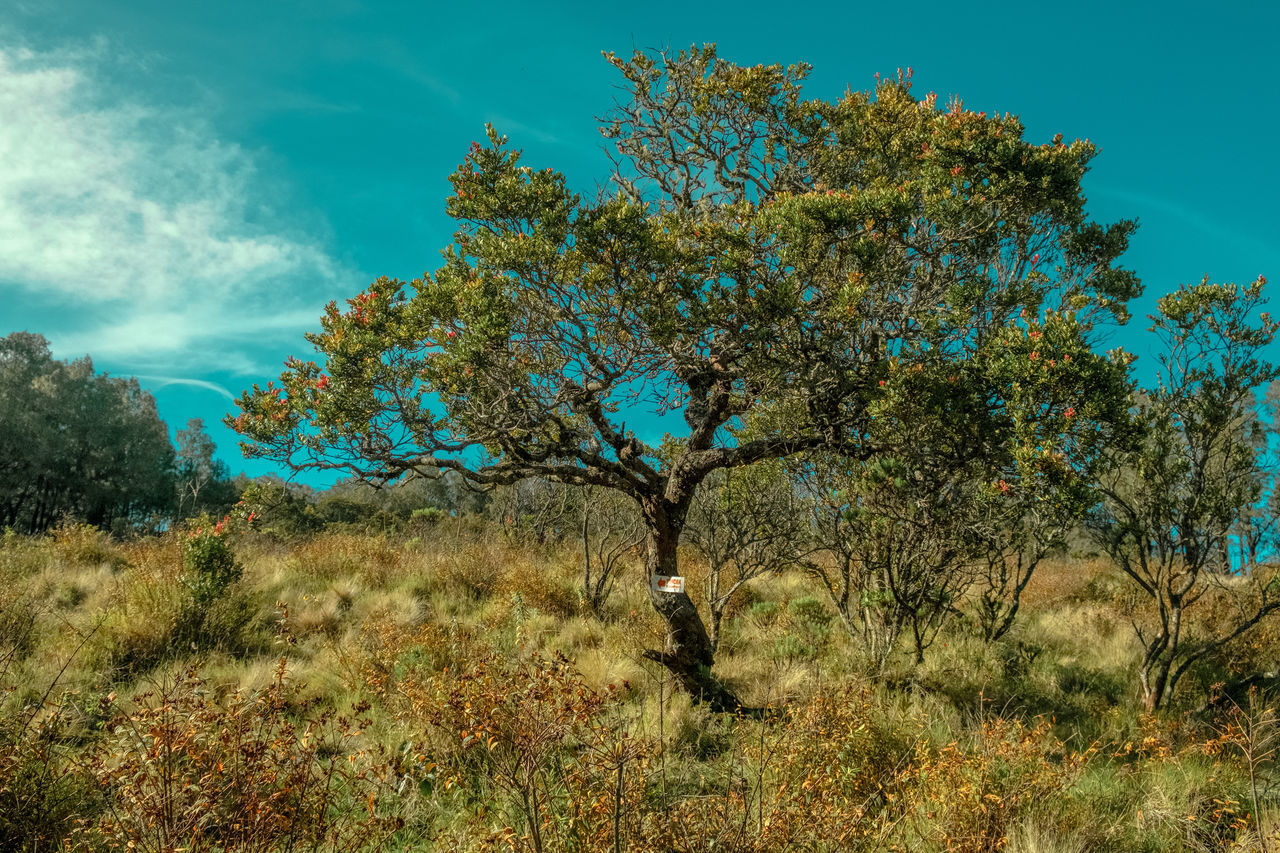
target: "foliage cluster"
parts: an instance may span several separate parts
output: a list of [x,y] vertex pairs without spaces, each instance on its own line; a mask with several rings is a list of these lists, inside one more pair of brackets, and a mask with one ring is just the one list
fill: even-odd
[[311,714],[308,702],[299,704],[295,689],[286,681],[286,658],[281,658],[270,685],[251,697],[236,691],[224,698],[211,697],[196,672],[188,670],[133,698],[127,712],[104,706],[106,735],[84,759],[84,769],[104,793],[106,807],[97,820],[84,825],[83,833],[109,849],[221,851],[325,850],[378,849],[392,827],[378,816],[379,766],[366,755],[350,752],[361,721],[336,715],[331,708]]

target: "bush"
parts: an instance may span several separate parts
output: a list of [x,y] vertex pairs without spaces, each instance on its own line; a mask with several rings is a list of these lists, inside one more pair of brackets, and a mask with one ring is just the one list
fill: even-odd
[[89,524],[73,523],[67,522],[54,529],[52,533],[55,551],[61,559],[70,564],[87,566],[108,565],[115,571],[123,569],[129,562],[117,549],[108,534]]
[[183,570],[182,580],[188,591],[191,604],[198,608],[204,608],[223,595],[227,589],[241,577],[243,570],[231,549],[219,534],[198,531],[183,543]]
[[379,778],[386,770],[353,745],[355,735],[367,721],[348,720],[298,703],[296,689],[286,682],[286,659],[281,659],[272,685],[256,696],[234,692],[222,702],[214,700],[193,670],[136,699],[131,711],[116,715],[103,742],[94,750],[88,767],[108,797],[108,808],[88,832],[89,840],[117,848],[165,853],[179,848],[185,851],[350,850],[380,849],[393,826],[378,815],[377,804],[383,793]]
[[919,845],[951,851],[981,853],[1003,850],[1013,829],[1048,804],[1058,804],[1080,775],[1094,751],[1070,752],[1052,736],[1050,721],[1041,717],[1030,728],[1017,721],[998,718],[982,723],[969,750],[952,743],[937,749],[921,747],[910,780],[914,804],[909,818],[904,824],[909,838],[916,838]]
[[432,527],[448,516],[442,509],[432,507],[414,509],[411,513],[409,519],[410,525],[414,527]]
[[42,707],[28,707],[19,714],[0,721],[0,850],[22,853],[59,849],[81,819],[96,814],[101,804],[96,787],[69,756],[59,737],[60,716],[56,711],[36,722],[36,716]]
[[507,561],[506,572],[497,585],[495,592],[508,598],[517,599],[523,604],[540,612],[561,619],[576,615],[580,608],[580,594],[573,582],[562,576],[558,576],[553,565],[544,560],[535,561],[528,556],[516,556]]
[[70,832],[76,819],[95,812],[98,800],[92,782],[80,773],[65,742],[64,711],[69,704],[49,702],[61,673],[44,682],[33,681],[30,672],[18,672],[18,665],[34,651],[40,611],[23,595],[1,590],[10,600],[0,605],[0,851],[40,851],[56,849]]
[[482,815],[490,804],[504,823],[495,837],[515,850],[597,850],[626,848],[624,837],[643,805],[648,744],[613,725],[608,713],[619,702],[614,690],[592,691],[564,660],[535,659],[514,664],[496,655],[471,660],[458,673],[448,672],[416,687],[416,706],[440,740],[434,755],[448,786],[457,788]]
[[180,581],[184,591],[184,597],[174,630],[174,639],[198,647],[207,647],[222,638],[210,635],[210,613],[242,575],[243,571],[232,550],[219,532],[200,528],[184,540],[182,546],[182,570]]

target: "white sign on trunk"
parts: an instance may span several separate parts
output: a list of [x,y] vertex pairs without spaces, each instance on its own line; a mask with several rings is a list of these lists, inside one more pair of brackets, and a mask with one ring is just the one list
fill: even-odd
[[652,588],[654,592],[676,593],[680,593],[684,591],[685,578],[681,576],[667,576],[655,575],[652,579]]

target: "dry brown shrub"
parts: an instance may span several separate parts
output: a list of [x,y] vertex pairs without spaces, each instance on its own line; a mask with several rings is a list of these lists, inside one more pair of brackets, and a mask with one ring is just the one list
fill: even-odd
[[432,681],[444,670],[461,666],[473,655],[486,653],[465,632],[455,628],[443,628],[427,622],[409,629],[390,618],[372,619],[364,625],[360,633],[358,651],[348,663],[353,673],[371,694],[400,713],[411,711],[404,703],[412,703],[424,684]]
[[107,808],[102,818],[85,825],[82,840],[109,848],[169,853],[176,851],[356,850],[380,848],[393,826],[378,814],[383,769],[353,745],[362,722],[298,704],[286,676],[286,661],[282,658],[271,686],[255,696],[233,693],[223,701],[213,698],[193,669],[136,698],[129,712],[117,714],[109,726],[109,735],[91,753],[86,764],[106,794]]
[[589,850],[632,849],[644,804],[646,771],[651,747],[643,738],[635,737],[610,714],[619,702],[613,689],[591,690],[564,659],[533,658],[521,662],[491,655],[469,659],[461,669],[441,671],[436,678],[404,686],[414,694],[415,715],[427,721],[436,736],[421,758],[422,773],[429,773],[447,789],[460,791],[483,818],[491,807],[500,824],[488,840],[490,847],[517,850]]
[[300,542],[292,548],[291,561],[304,576],[331,580],[343,575],[352,575],[362,578],[371,586],[382,586],[401,573],[403,552],[383,538],[367,535],[327,533]]
[[578,614],[580,601],[579,591],[572,582],[559,575],[556,566],[546,561],[531,559],[527,556],[510,555],[504,573],[496,587],[496,594],[509,597],[517,593],[526,606],[534,608],[547,615],[564,618]]
[[1091,748],[1081,752],[1067,750],[1051,733],[1051,721],[1041,717],[1030,727],[1017,720],[998,718],[984,721],[968,749],[952,742],[937,750],[921,744],[908,785],[913,806],[904,822],[907,839],[916,838],[929,847],[962,853],[991,853],[1004,849],[1014,828],[1046,803],[1063,796],[1079,776],[1096,751]]
[[1028,727],[1016,721],[998,719],[986,722],[968,748],[954,742],[938,747],[929,739],[925,717],[891,722],[870,692],[848,689],[821,694],[742,739],[745,749],[717,790],[675,800],[668,811],[646,814],[646,849],[763,851],[784,850],[941,850],[978,853],[1005,849],[1011,833],[1049,798],[1060,797],[1074,783],[1093,752],[1071,753],[1052,737],[1047,720]]
[[128,559],[111,539],[110,535],[89,524],[64,522],[51,531],[55,551],[62,560],[70,564],[88,566],[105,564],[111,566],[113,570],[120,570],[127,565]]

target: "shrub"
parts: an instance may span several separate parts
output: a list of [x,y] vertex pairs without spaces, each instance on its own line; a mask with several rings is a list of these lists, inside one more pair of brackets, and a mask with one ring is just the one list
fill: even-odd
[[235,641],[244,625],[253,616],[254,606],[245,599],[230,607],[226,601],[227,592],[243,575],[243,568],[228,543],[219,524],[214,530],[201,527],[185,538],[182,544],[182,571],[179,579],[185,593],[174,629],[174,639],[197,648],[209,647]]
[[54,529],[52,535],[55,550],[61,559],[70,564],[92,566],[105,564],[118,571],[126,566],[128,561],[113,544],[108,534],[89,524],[66,522]]
[[18,666],[34,650],[40,610],[21,594],[3,591],[9,600],[0,604],[0,851],[39,851],[55,849],[71,830],[77,818],[94,812],[98,804],[92,784],[74,763],[67,742],[65,712],[70,706],[65,697],[60,701],[49,701],[65,669],[43,682],[32,683],[31,673],[19,671]]
[[787,662],[812,659],[818,656],[830,636],[832,615],[826,606],[816,598],[807,596],[792,600],[786,608],[785,615],[781,620],[783,632],[769,645],[768,656],[773,660]]
[[0,849],[21,853],[59,849],[79,820],[96,813],[100,805],[96,787],[72,759],[59,733],[61,715],[57,709],[37,719],[38,712],[45,710],[41,702],[0,721]]
[[223,701],[213,699],[193,669],[136,698],[132,710],[116,715],[103,742],[93,752],[87,765],[107,796],[106,812],[87,830],[88,840],[116,848],[164,853],[178,849],[186,851],[349,850],[379,849],[389,834],[390,822],[378,814],[382,768],[354,745],[356,734],[367,721],[354,721],[298,702],[296,689],[286,681],[286,659],[281,659],[271,686],[255,696],[234,692]]
[[411,513],[409,520],[411,525],[415,527],[430,527],[434,526],[442,520],[447,517],[447,513],[438,508],[432,507],[414,509]]
[[435,588],[446,591],[452,597],[481,601],[489,598],[498,591],[505,572],[504,564],[508,555],[496,547],[479,544],[473,544],[448,553],[434,554],[424,568]]
[[435,679],[406,685],[415,702],[415,712],[428,722],[437,740],[423,755],[427,768],[441,767],[445,787],[458,790],[471,808],[483,816],[491,805],[502,823],[494,838],[515,849],[550,850],[599,850],[622,844],[639,813],[644,798],[647,743],[614,724],[608,712],[618,704],[614,690],[592,691],[564,659],[537,658],[513,663],[495,654],[471,659],[458,671],[443,671]]
[[950,851],[988,853],[1004,849],[1011,832],[1033,812],[1059,800],[1074,783],[1094,751],[1070,752],[1050,734],[1051,722],[1041,717],[1030,728],[1017,721],[998,718],[982,723],[970,748],[964,749],[954,742],[935,750],[921,743],[910,780],[914,806],[904,827],[909,838],[918,838],[916,844]]
[[573,583],[563,576],[558,576],[553,565],[544,560],[527,556],[517,556],[507,561],[506,572],[497,585],[496,592],[510,598],[518,596],[521,603],[540,612],[559,618],[566,618],[576,615],[580,608],[580,595]]
[[234,554],[222,536],[216,533],[198,531],[184,540],[182,553],[183,569],[182,581],[188,590],[191,606],[198,608],[204,608],[223,595],[227,589],[241,577],[244,568],[236,561]]

